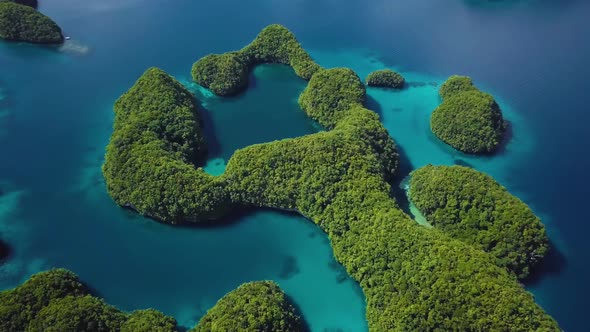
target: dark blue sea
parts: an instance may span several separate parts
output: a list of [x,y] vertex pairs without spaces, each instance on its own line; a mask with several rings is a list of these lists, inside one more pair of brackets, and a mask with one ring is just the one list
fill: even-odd
[[[366,331],[365,302],[360,288],[335,261],[326,236],[312,223],[299,216],[269,211],[247,211],[233,216],[220,227],[170,227],[118,208],[108,196],[100,170],[113,119],[112,104],[150,66],[160,67],[184,83],[201,101],[211,152],[206,171],[217,174],[222,172],[233,151],[247,145],[316,132],[319,128],[302,114],[296,100],[306,84],[287,67],[273,65],[259,66],[250,76],[250,91],[232,99],[217,98],[189,81],[192,62],[209,53],[236,50],[248,43],[266,25],[279,22],[291,29],[320,65],[352,67],[362,78],[372,70],[388,67],[399,71],[408,79],[408,88],[397,92],[369,88],[369,106],[376,111],[402,150],[403,167],[400,179],[415,168],[428,164],[462,164],[487,172],[533,208],[547,226],[554,250],[525,286],[566,331],[588,331],[586,312],[590,304],[590,250],[587,197],[590,193],[590,156],[586,152],[590,143],[588,93],[590,89],[590,2],[581,0],[476,1],[462,0],[363,1],[359,0],[248,0],[105,0],[101,1],[41,0],[40,10],[55,19],[72,39],[59,49],[0,41],[0,236],[14,249],[11,257],[0,269],[0,289],[12,288],[36,272],[53,267],[70,268],[110,303],[126,310],[153,307],[174,316],[182,326],[191,327],[219,298],[245,281],[275,279],[301,310],[312,331]],[[436,87],[451,74],[471,75],[480,88],[495,95],[513,129],[510,141],[498,156],[476,158],[463,155],[440,143],[429,131],[429,114],[440,103]]]

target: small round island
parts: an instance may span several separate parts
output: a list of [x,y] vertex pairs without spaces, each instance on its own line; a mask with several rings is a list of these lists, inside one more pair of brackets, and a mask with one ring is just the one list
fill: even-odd
[[430,124],[432,132],[445,143],[462,152],[473,154],[489,154],[495,152],[502,142],[507,125],[503,118],[502,113],[497,103],[491,95],[483,92],[473,85],[472,80],[465,76],[451,76],[440,88],[439,93],[443,101],[434,111],[431,116]]
[[405,80],[403,76],[396,72],[389,69],[384,69],[375,71],[369,74],[366,79],[367,85],[373,87],[379,87],[388,88],[399,89],[403,88],[405,84]]

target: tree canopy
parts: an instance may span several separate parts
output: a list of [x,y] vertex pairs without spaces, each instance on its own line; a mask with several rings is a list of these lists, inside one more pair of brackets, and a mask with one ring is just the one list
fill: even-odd
[[76,275],[66,269],[55,269],[36,274],[24,283],[16,288],[0,292],[0,331],[21,331],[34,332],[38,331],[57,332],[71,331],[140,332],[177,332],[176,320],[152,309],[136,311],[130,314],[125,313],[93,296],[87,286],[82,283]]
[[412,172],[409,194],[411,200],[432,225],[444,231],[453,237],[475,246],[493,255],[496,259],[496,264],[513,272],[520,278],[527,277],[531,267],[544,257],[548,249],[548,241],[543,224],[528,206],[510,193],[490,176],[472,169],[460,166],[435,166],[429,165]]
[[206,145],[197,110],[196,100],[181,84],[160,69],[152,68],[147,70],[131,89],[116,102],[114,110],[115,114],[114,130],[107,148],[103,170],[109,194],[120,205],[130,207],[145,215],[171,223],[187,221],[205,221],[223,215],[231,204],[224,189],[223,179],[209,175],[193,164],[202,162],[206,154]]
[[442,104],[437,107],[432,114],[430,124],[433,133],[443,141],[456,149],[466,153],[481,154],[494,152],[502,142],[507,125],[503,118],[501,110],[492,96],[477,89],[472,83],[471,78],[459,76],[452,76],[442,85],[439,92],[443,100]]
[[[294,64],[287,38],[278,43],[259,36],[251,52],[241,51],[248,55],[247,64],[288,59],[300,76],[311,75],[309,83],[299,99],[300,107],[328,130],[301,137],[254,145],[236,151],[229,161],[224,174],[216,177],[207,175],[190,164],[191,146],[199,147],[200,140],[189,142],[194,136],[179,135],[196,126],[194,133],[199,138],[194,101],[176,81],[160,70],[151,68],[115,105],[115,124],[103,169],[110,195],[119,203],[166,222],[197,221],[220,217],[230,206],[248,206],[295,210],[313,221],[328,234],[336,258],[359,283],[367,299],[367,320],[372,331],[410,331],[457,330],[502,331],[559,330],[557,323],[536,304],[532,295],[522,288],[515,277],[496,264],[493,256],[438,229],[428,229],[417,224],[399,208],[391,194],[390,179],[396,174],[398,154],[395,144],[375,113],[363,106],[366,96],[365,87],[353,71],[345,68],[324,69],[304,61]],[[263,30],[262,37],[283,31],[279,25]],[[167,117],[184,119],[179,125],[169,126]]]
[[223,96],[233,95],[240,92],[248,86],[248,74],[253,66],[263,63],[272,63],[285,64],[291,66],[299,77],[309,80],[314,73],[319,70],[320,66],[316,64],[301,46],[291,31],[281,25],[273,24],[263,29],[252,42],[241,50],[222,54],[213,54],[203,57],[193,65],[192,74],[193,80],[218,95]]
[[90,293],[88,288],[80,282],[77,276],[67,270],[59,269],[33,275],[26,283],[14,289],[0,292],[0,331],[24,331],[30,322],[36,317],[38,313],[52,301],[56,299],[63,298],[67,296],[83,296]]
[[[558,330],[557,325],[507,271],[495,265],[491,256],[473,246],[452,238],[437,229],[428,229],[418,225],[399,209],[395,201],[390,195],[391,188],[386,179],[386,171],[398,156],[391,151],[384,154],[374,147],[385,144],[375,144],[381,125],[376,114],[360,106],[364,98],[364,88],[355,100],[348,92],[356,90],[358,79],[353,72],[345,69],[331,69],[315,73],[307,88],[321,91],[304,91],[300,100],[303,110],[333,130],[297,138],[251,146],[237,151],[229,161],[225,174],[232,200],[254,206],[294,209],[319,225],[329,236],[336,258],[360,284],[367,299],[367,319],[371,331],[492,330],[526,331],[533,330]],[[338,94],[341,87],[343,95]]]
[[7,1],[0,1],[0,38],[13,41],[21,41],[33,43],[48,44],[57,44],[62,43],[64,39],[61,28],[52,20],[48,17],[40,13],[35,9],[29,6]]
[[203,316],[198,324],[191,332],[221,332],[232,331],[255,332],[293,332],[304,331],[304,324],[284,293],[273,281],[259,281],[244,284],[229,293],[219,300],[216,305]]
[[[123,312],[91,294],[87,286],[82,283],[74,273],[64,269],[57,269],[33,275],[28,281],[13,289],[0,292],[0,331],[53,332],[85,331],[108,332],[179,332],[175,319],[153,309],[138,310],[131,313]],[[261,281],[244,284],[225,296],[212,308],[206,314],[192,331],[199,332],[251,331],[288,332],[304,331],[304,323],[287,297],[277,284],[271,281]]]
[[389,69],[384,69],[382,70],[378,70],[371,73],[367,76],[366,81],[368,86],[377,87],[384,87],[389,88],[400,89],[404,87],[405,81],[404,77],[398,73]]
[[165,315],[157,310],[151,309],[144,310],[138,310],[131,313],[126,321],[121,326],[120,332],[176,332],[177,330],[176,326],[177,324],[174,318]]

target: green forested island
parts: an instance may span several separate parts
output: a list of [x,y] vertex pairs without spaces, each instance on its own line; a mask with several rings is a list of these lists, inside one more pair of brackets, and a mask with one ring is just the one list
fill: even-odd
[[[57,269],[36,274],[23,284],[13,289],[0,292],[0,331],[54,332],[83,331],[109,332],[113,331],[128,332],[179,332],[175,319],[153,309],[137,310],[131,313],[123,312],[92,295],[90,289],[72,272],[62,269]],[[302,321],[282,291],[272,282],[252,282],[241,286],[228,294],[212,308],[192,331],[294,331],[303,331]]]
[[369,74],[366,79],[367,85],[373,87],[381,87],[399,89],[403,88],[405,84],[405,80],[403,76],[396,72],[389,69],[384,69],[375,71]]
[[60,269],[37,274],[32,276],[27,282],[14,289],[0,292],[0,331],[71,331],[88,329],[93,326],[98,331],[112,331],[120,328],[126,317],[122,313],[98,299],[91,296],[88,287],[81,283],[77,276],[66,270]]
[[455,238],[480,248],[494,256],[498,265],[506,268],[521,278],[527,277],[531,269],[548,251],[548,241],[543,224],[527,205],[511,194],[491,177],[472,169],[460,166],[435,166],[429,165],[414,171],[410,181],[409,197],[431,224]]
[[303,321],[278,285],[271,281],[259,281],[242,285],[219,300],[215,306],[201,319],[199,323],[191,332],[219,332],[232,331],[255,332],[304,332],[305,328]]
[[254,41],[241,50],[222,54],[212,54],[204,57],[193,65],[192,74],[193,80],[199,84],[210,89],[214,93],[221,96],[233,95],[240,92],[247,87],[248,79],[248,74],[253,66],[262,63],[276,63],[290,65],[299,77],[308,80],[320,68],[300,45],[293,34],[283,26],[276,24],[267,27],[261,31]]
[[501,110],[492,96],[481,91],[473,85],[472,81],[469,77],[461,76],[452,76],[442,85],[439,92],[443,102],[432,113],[430,124],[433,133],[443,141],[456,149],[466,153],[479,154],[486,154],[495,152],[502,142],[507,125],[503,118]]
[[106,180],[108,192],[118,204],[130,207],[147,216],[171,223],[206,221],[224,215],[231,207],[228,193],[224,190],[225,180],[208,174],[192,165],[204,161],[206,148],[194,97],[176,80],[161,70],[153,68],[146,71],[133,87],[116,102],[113,134],[107,149],[103,171]]
[[34,7],[36,7],[36,1],[19,1],[15,2],[9,1],[0,1],[0,39],[15,41],[20,41],[43,44],[57,44],[62,43],[64,39],[61,28],[52,20],[48,17],[38,12]]
[[[229,161],[225,173],[219,176],[207,175],[198,165],[202,163],[205,150],[194,99],[184,87],[158,68],[148,70],[116,104],[114,131],[108,147],[103,170],[109,192],[116,202],[162,221],[172,223],[213,221],[235,208],[246,206],[295,210],[313,221],[328,234],[336,258],[359,283],[367,299],[367,320],[371,331],[459,330],[504,331],[559,330],[557,323],[536,304],[532,295],[522,288],[515,276],[496,264],[497,260],[479,246],[454,238],[444,231],[420,226],[399,208],[391,193],[390,181],[394,176],[399,161],[396,146],[376,114],[363,106],[366,96],[365,87],[356,73],[346,68],[324,69],[314,63],[286,28],[274,25],[267,28],[248,46],[240,51],[201,59],[192,67],[195,80],[223,95],[231,94],[245,87],[241,76],[255,64],[267,62],[292,65],[299,76],[310,81],[298,100],[307,115],[321,124],[327,131],[301,137],[254,145],[236,151]],[[242,64],[241,70],[228,69],[226,63]],[[225,321],[224,316],[211,311],[211,317]]]

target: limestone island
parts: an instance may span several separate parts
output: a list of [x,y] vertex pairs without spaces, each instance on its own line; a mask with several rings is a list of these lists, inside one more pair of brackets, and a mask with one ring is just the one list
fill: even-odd
[[191,332],[233,331],[256,332],[260,331],[277,332],[301,332],[306,331],[305,325],[293,306],[288,300],[284,293],[275,282],[270,281],[249,282],[240,286],[220,299],[213,308],[209,310],[199,323]]
[[61,29],[53,20],[39,12],[34,8],[27,4],[36,4],[36,2],[26,1],[17,1],[21,3],[9,1],[0,1],[0,39],[12,41],[19,41],[40,44],[60,44],[65,40]]
[[225,189],[225,179],[209,175],[193,165],[205,162],[207,149],[195,98],[178,81],[159,69],[153,68],[147,70],[131,89],[118,99],[114,108],[115,113],[114,128],[106,153],[103,171],[109,194],[119,205],[132,208],[144,215],[170,223],[207,221],[225,215],[231,208],[231,201]]
[[388,88],[399,89],[403,88],[405,84],[405,80],[403,76],[396,72],[389,69],[385,69],[381,70],[378,70],[371,73],[367,76],[366,81],[367,85],[373,87],[381,87]]
[[469,154],[487,154],[495,152],[503,140],[507,124],[503,118],[501,110],[492,96],[481,91],[473,85],[472,81],[469,77],[461,76],[451,76],[440,88],[439,93],[443,102],[432,113],[430,122],[431,130],[439,139],[458,150]]
[[212,54],[204,57],[195,63],[192,70],[192,76],[194,81],[210,90],[216,94],[222,96],[234,95],[244,90],[247,86],[249,72],[255,65],[263,63],[278,63],[291,66],[299,77],[308,80],[321,67],[314,62],[306,51],[301,46],[293,34],[283,26],[275,24],[264,28],[253,42],[240,50],[221,54]]
[[540,220],[526,204],[511,194],[490,176],[467,167],[457,166],[435,166],[429,165],[413,171],[410,182],[409,198],[433,226],[442,230],[450,236],[475,246],[491,254],[496,259],[496,264],[506,268],[522,279],[529,275],[530,269],[544,257],[548,250],[548,239],[543,225]]
[[[33,275],[30,279],[16,288],[0,292],[0,331],[36,331],[53,332],[74,331],[123,332],[181,332],[175,319],[153,309],[137,310],[130,313],[123,312],[92,295],[90,289],[73,273],[64,269],[56,269]],[[264,331],[293,332],[304,331],[301,319],[283,292],[274,282],[252,282],[241,286],[223,297],[190,332],[213,331]]]
[[[195,99],[181,84],[160,69],[151,68],[115,103],[115,120],[103,167],[108,192],[118,204],[167,223],[211,223],[237,208],[270,208],[296,211],[316,224],[327,233],[336,258],[360,285],[367,300],[366,315],[370,331],[530,331],[534,330],[559,331],[557,323],[536,304],[532,295],[521,286],[516,278],[478,245],[454,238],[442,229],[422,227],[401,210],[392,194],[391,181],[396,175],[399,159],[396,145],[376,114],[364,106],[366,95],[365,86],[355,72],[347,68],[323,69],[312,60],[286,28],[274,24],[264,29],[252,43],[240,51],[206,57],[196,62],[193,68],[193,78],[219,95],[229,95],[245,88],[244,74],[258,63],[277,63],[291,65],[299,76],[310,81],[298,100],[302,110],[326,130],[305,136],[249,146],[235,152],[228,162],[225,172],[218,176],[209,175],[199,167],[206,158],[205,144]],[[211,318],[223,325],[228,318],[211,312]]]

